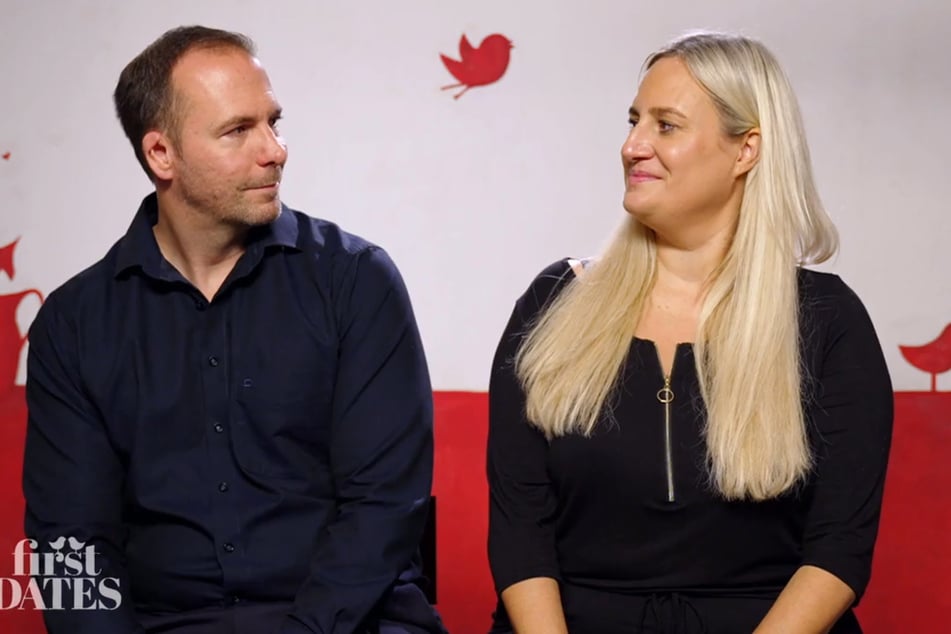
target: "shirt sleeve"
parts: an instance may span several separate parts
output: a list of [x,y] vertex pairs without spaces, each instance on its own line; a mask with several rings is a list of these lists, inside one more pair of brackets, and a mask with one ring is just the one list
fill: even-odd
[[487,475],[489,487],[489,561],[497,593],[522,580],[537,577],[560,578],[555,542],[554,519],[557,503],[547,467],[548,443],[543,434],[527,420],[525,412],[525,395],[514,371],[514,357],[525,335],[543,306],[567,277],[571,270],[565,260],[549,267],[538,276],[525,294],[518,300],[497,349],[491,370],[489,393],[489,430],[487,446]]
[[410,564],[423,533],[431,487],[433,459],[432,418],[432,393],[424,354],[408,295],[395,265],[383,251],[372,246],[361,251],[345,269],[336,292],[335,307],[339,339],[338,368],[334,392],[330,457],[337,504],[336,516],[317,537],[309,575],[298,592],[293,609],[280,631],[284,634],[311,632],[347,634],[356,630]]
[[893,423],[893,391],[881,347],[868,314],[858,297],[837,277],[829,276],[832,288],[818,300],[819,321],[823,321],[824,345],[821,351],[821,372],[814,380],[816,395],[813,445],[816,459],[815,486],[806,519],[803,548],[803,563],[821,568],[835,575],[854,591],[857,602],[864,592],[870,577],[873,549],[877,534]]
[[[145,632],[136,621],[120,550],[122,541],[121,510],[124,470],[95,407],[83,390],[78,356],[76,326],[57,311],[58,304],[55,292],[45,303],[31,327],[26,390],[28,417],[22,484],[26,503],[25,530],[35,552],[65,555],[77,541],[84,546],[78,550],[87,565],[91,546],[96,554],[90,567],[95,575],[77,575],[74,569],[67,571],[63,556],[39,559],[54,562],[54,569],[34,578],[46,604],[44,619],[49,634],[125,634]],[[76,585],[81,585],[77,600]]]

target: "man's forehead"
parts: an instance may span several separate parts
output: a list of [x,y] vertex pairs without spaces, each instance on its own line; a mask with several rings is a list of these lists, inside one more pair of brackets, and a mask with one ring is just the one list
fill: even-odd
[[173,70],[171,84],[174,115],[180,125],[197,125],[203,128],[221,126],[223,121],[272,116],[281,109],[272,89],[267,75],[258,59],[238,48],[231,47],[225,49],[195,50],[183,55]]
[[234,47],[221,47],[209,48],[205,47],[191,50],[185,53],[173,67],[171,76],[173,84],[180,88],[206,86],[238,81],[244,81],[263,78],[267,82],[267,75],[259,60],[242,50]]

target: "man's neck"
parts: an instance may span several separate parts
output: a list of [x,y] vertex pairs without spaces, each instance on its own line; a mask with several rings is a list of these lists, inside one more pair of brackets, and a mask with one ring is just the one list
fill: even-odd
[[158,247],[164,258],[210,301],[214,297],[245,250],[245,240],[249,229],[223,223],[191,210],[177,209],[163,204],[160,198],[158,220],[153,230]]

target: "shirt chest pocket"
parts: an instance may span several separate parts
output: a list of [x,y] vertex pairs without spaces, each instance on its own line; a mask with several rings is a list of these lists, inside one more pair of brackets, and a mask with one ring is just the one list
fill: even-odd
[[239,368],[236,391],[231,413],[234,453],[240,467],[248,473],[294,479],[308,479],[326,466],[330,440],[336,360],[335,351],[300,347],[296,349],[273,350],[246,368]]

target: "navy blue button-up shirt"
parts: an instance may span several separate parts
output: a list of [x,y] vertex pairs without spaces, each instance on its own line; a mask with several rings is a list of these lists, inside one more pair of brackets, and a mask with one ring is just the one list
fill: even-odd
[[[396,268],[383,250],[330,224],[284,207],[277,221],[251,231],[245,252],[210,303],[162,257],[151,230],[159,214],[154,194],[144,200],[126,235],[99,262],[51,293],[31,328],[27,386],[29,417],[24,470],[27,533],[43,549],[63,535],[96,547],[99,577],[118,579],[122,602],[91,592],[83,601],[116,609],[46,611],[50,632],[107,634],[181,625],[181,632],[350,632],[379,618],[400,618],[427,628],[438,622],[414,582],[412,562],[424,525],[432,473],[432,396],[424,356],[407,293]],[[278,621],[253,620],[265,612]],[[248,617],[234,616],[245,605]]]

